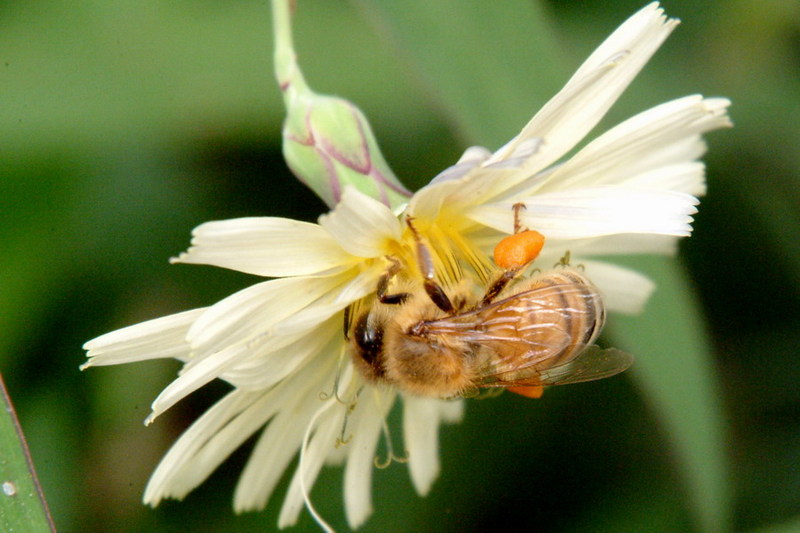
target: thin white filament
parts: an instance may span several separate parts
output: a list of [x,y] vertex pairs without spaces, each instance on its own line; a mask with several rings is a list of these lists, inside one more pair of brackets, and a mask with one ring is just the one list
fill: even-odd
[[306,508],[309,512],[315,521],[325,533],[336,533],[332,526],[326,522],[316,510],[311,501],[310,496],[305,483],[305,473],[304,460],[311,435],[311,432],[318,418],[333,404],[329,403],[328,405],[318,410],[311,419],[305,432],[300,452],[299,468],[300,472],[300,486]]
[[373,389],[375,401],[378,411],[382,417],[382,432],[387,450],[387,457],[385,461],[381,461],[377,454],[374,459],[374,465],[376,468],[383,469],[391,465],[392,462],[396,461],[404,464],[408,459],[408,455],[407,450],[403,456],[397,456],[394,451],[393,441],[386,418],[389,410],[394,400],[394,396],[392,396],[392,401],[388,405],[384,403],[384,397],[379,394],[377,389]]

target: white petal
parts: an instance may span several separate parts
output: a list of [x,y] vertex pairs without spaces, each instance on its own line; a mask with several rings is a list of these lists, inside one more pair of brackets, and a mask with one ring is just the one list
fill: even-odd
[[263,276],[277,277],[315,274],[351,264],[354,259],[342,249],[329,233],[318,225],[284,218],[262,217],[252,217],[204,223],[193,230],[192,247],[171,262],[207,264]]
[[585,273],[598,288],[603,296],[603,299],[608,310],[628,314],[637,314],[641,312],[650,296],[655,289],[655,283],[645,276],[635,271],[612,264],[597,261],[580,259],[579,262],[584,265]]
[[[559,191],[519,199],[526,204],[526,209],[522,211],[521,220],[526,227],[542,232],[546,238],[567,239],[579,239],[619,233],[646,233],[681,236],[688,236],[691,231],[691,215],[696,212],[697,199],[686,194],[669,191],[645,190],[627,187],[613,187],[609,186]],[[466,215],[474,221],[507,232],[512,220],[512,203],[494,203],[474,208]]]
[[[542,258],[546,255],[551,256],[555,262],[569,250],[572,255],[583,257],[598,255],[650,254],[667,255],[676,255],[678,238],[666,235],[638,234],[618,234],[582,240],[549,239],[546,243],[545,248],[542,253]],[[548,260],[541,264],[548,264]]]
[[407,209],[407,213],[416,218],[425,221],[433,221],[438,217],[443,204],[455,195],[456,192],[463,188],[463,184],[461,179],[451,179],[429,184],[418,191],[414,194],[410,201]]
[[181,499],[204,480],[207,474],[201,475],[192,468],[192,461],[198,452],[221,428],[264,394],[263,391],[251,392],[234,390],[207,411],[185,431],[162,459],[149,481],[144,494],[144,503],[151,505],[156,505],[165,498],[174,498]]
[[472,146],[467,148],[457,162],[457,164],[471,164],[474,166],[486,161],[492,154],[487,148],[480,146]]
[[234,507],[237,512],[256,510],[265,507],[275,487],[280,480],[291,461],[300,448],[304,434],[314,414],[322,404],[319,394],[332,386],[335,373],[335,358],[321,357],[317,365],[311,365],[302,373],[296,374],[275,388],[275,406],[276,416],[269,423],[248,460],[237,485],[234,496]]
[[462,178],[468,172],[473,169],[486,160],[491,156],[491,152],[486,148],[479,146],[473,146],[466,149],[456,164],[442,171],[428,183],[431,184]]
[[316,429],[308,444],[304,454],[301,451],[301,458],[291,482],[280,512],[278,521],[279,529],[296,524],[300,512],[303,508],[305,501],[303,490],[303,484],[306,491],[310,491],[330,450],[334,449],[335,443],[341,429],[347,407],[334,401],[329,401],[322,405],[315,415],[318,421],[313,425]]
[[697,160],[660,167],[634,176],[624,181],[622,185],[630,187],[645,188],[655,190],[667,190],[679,192],[695,196],[702,196],[706,193],[705,178],[705,165]]
[[315,302],[313,306],[309,306],[305,309],[296,313],[275,325],[275,330],[283,335],[287,335],[300,333],[326,320],[360,298],[375,292],[379,276],[383,273],[381,269],[371,269],[363,271],[345,285],[337,287]]
[[277,484],[299,449],[306,427],[298,421],[301,417],[294,413],[282,411],[269,424],[260,437],[237,484],[234,495],[234,510],[238,513],[263,509],[268,502]]
[[[152,412],[147,420],[148,424],[167,409],[189,394],[216,378],[241,374],[241,367],[251,367],[255,363],[261,370],[251,376],[266,385],[275,383],[305,363],[310,358],[319,353],[321,347],[331,338],[330,334],[320,336],[320,327],[350,302],[337,302],[342,290],[333,290],[330,295],[334,305],[324,299],[293,314],[285,324],[279,321],[282,317],[296,310],[286,302],[281,305],[275,305],[287,298],[295,307],[307,303],[296,295],[301,291],[297,285],[310,281],[293,278],[287,280],[274,280],[238,293],[250,292],[244,300],[233,297],[241,306],[229,312],[227,318],[241,312],[248,302],[255,302],[262,307],[256,311],[251,309],[240,319],[229,324],[209,322],[204,333],[208,333],[208,329],[213,329],[215,333],[197,347],[198,353],[183,369],[181,375],[166,388],[152,404]],[[355,297],[362,296],[374,288],[374,284],[360,294]],[[289,347],[299,341],[291,352]],[[324,329],[330,333],[330,324]],[[271,300],[272,306],[266,307]]]
[[249,347],[245,345],[233,345],[227,349],[216,353],[211,357],[204,358],[190,367],[160,393],[151,406],[152,413],[147,417],[145,424],[150,425],[158,416],[189,394],[202,386],[215,379],[228,367],[234,365],[237,361],[249,356]]
[[[331,385],[335,358],[323,358],[307,372],[286,381],[271,390],[251,391],[235,389],[211,408],[182,435],[162,460],[149,482],[145,494],[145,503],[154,505],[164,498],[182,498],[205,479],[228,455],[272,417],[288,417],[291,421],[290,427],[299,429],[299,436],[289,446],[290,458],[297,451],[305,426],[301,415],[304,409],[309,414],[305,421],[320,406],[319,393]],[[268,464],[258,465],[263,469],[272,465]],[[280,477],[282,469],[275,476]],[[300,402],[305,402],[305,409]]]
[[344,499],[348,523],[353,530],[361,526],[372,512],[371,483],[377,444],[386,414],[394,402],[394,393],[380,390],[374,387],[367,387],[360,395],[356,409],[350,419],[352,435],[352,441],[347,444],[348,454],[344,477]]
[[683,139],[657,147],[653,147],[650,151],[640,153],[630,160],[628,167],[624,169],[623,175],[631,175],[669,165],[698,160],[707,150],[707,146],[701,135],[690,135]]
[[387,241],[400,239],[402,228],[397,218],[386,205],[360,192],[352,187],[348,187],[343,194],[342,199],[329,214],[321,216],[319,220],[320,225],[331,234],[341,247],[354,256],[366,258],[377,257],[388,253]]
[[[293,337],[289,336],[271,340],[265,345],[263,350],[257,350],[244,361],[238,364],[233,368],[224,372],[220,377],[237,387],[249,389],[262,389],[270,387],[304,366],[318,356],[334,357],[342,343],[342,322],[340,316],[328,320],[312,330]],[[275,341],[285,339],[292,340],[284,346]]]
[[725,112],[729,101],[722,99],[704,99],[698,94],[662,104],[629,119],[605,133],[590,143],[553,172],[544,185],[538,188],[539,192],[568,188],[620,184],[633,175],[653,170],[659,166],[688,162],[702,155],[705,148],[699,134],[731,124]]
[[537,171],[554,162],[578,143],[599,121],[678,23],[675,19],[667,20],[656,2],[645,7],[626,21],[589,57],[558,94],[539,111],[516,138],[495,153],[489,162],[494,163],[511,157],[519,144],[539,137],[544,143],[527,164],[527,168]]
[[197,358],[202,358],[225,348],[234,343],[243,342],[255,336],[267,334],[273,325],[311,304],[329,292],[334,290],[346,279],[340,275],[331,277],[303,277],[276,279],[260,283],[238,292],[215,304],[199,317],[187,334],[187,339],[195,349]]
[[185,462],[182,470],[176,474],[172,481],[174,486],[183,485],[188,488],[197,486],[210,476],[225,460],[267,422],[275,413],[276,395],[265,391],[252,392],[248,401],[239,412],[231,413],[233,416],[226,420],[224,425],[217,425],[212,432],[206,427],[206,433],[207,439],[202,440],[202,446],[196,448],[190,456],[190,460]]
[[103,335],[85,343],[83,348],[88,351],[88,360],[81,368],[96,366],[118,364],[160,358],[174,358],[185,360],[189,357],[190,347],[184,338],[191,325],[206,309],[200,308],[163,317],[120,329]]
[[[437,399],[420,397],[409,395],[404,395],[403,429],[405,444],[409,457],[409,469],[412,481],[417,493],[424,496],[430,489],[433,482],[438,476],[440,468],[439,460],[438,437],[439,427],[442,417],[449,421],[460,417],[460,408],[454,405],[460,405],[460,401],[451,402]],[[453,405],[444,405],[449,403]]]

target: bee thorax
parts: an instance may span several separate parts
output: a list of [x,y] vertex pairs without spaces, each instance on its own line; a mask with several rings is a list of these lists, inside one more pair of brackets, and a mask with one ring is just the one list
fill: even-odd
[[470,365],[472,348],[465,343],[445,336],[428,334],[424,322],[418,322],[410,327],[402,334],[386,334],[384,349],[393,356],[384,361],[386,379],[400,385],[409,392],[425,396],[450,397],[459,395],[471,386],[474,375]]

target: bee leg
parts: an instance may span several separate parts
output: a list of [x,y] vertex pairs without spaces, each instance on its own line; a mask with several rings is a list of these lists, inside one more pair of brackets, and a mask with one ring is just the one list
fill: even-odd
[[376,293],[379,301],[384,304],[395,305],[404,303],[405,301],[410,295],[409,293],[402,293],[388,294],[389,285],[392,279],[401,268],[401,263],[395,258],[387,255],[387,259],[391,262],[391,266],[387,270],[380,278],[377,286]]
[[[401,263],[395,258],[391,256],[386,256],[386,258],[391,264],[387,270],[380,276],[376,289],[376,296],[381,303],[389,305],[398,305],[404,303],[411,294],[404,292],[402,293],[388,294],[389,285],[392,279],[402,267]],[[343,321],[344,339],[350,341],[350,332],[353,328],[352,320],[353,306],[350,305],[345,308]]]
[[525,203],[517,203],[513,205],[514,217],[514,234],[503,238],[495,247],[493,257],[496,265],[504,270],[501,274],[488,288],[482,300],[481,305],[487,305],[537,257],[544,245],[545,238],[541,233],[523,227],[520,220],[520,212],[526,208]]
[[442,287],[438,283],[435,278],[435,270],[433,260],[427,246],[423,243],[421,238],[413,223],[413,218],[407,215],[406,220],[407,224],[413,235],[416,243],[416,251],[417,259],[421,273],[424,279],[424,287],[426,292],[434,304],[446,313],[453,313],[455,308]]
[[501,275],[489,286],[481,302],[481,307],[489,304],[519,273],[521,269],[509,269],[503,271]]

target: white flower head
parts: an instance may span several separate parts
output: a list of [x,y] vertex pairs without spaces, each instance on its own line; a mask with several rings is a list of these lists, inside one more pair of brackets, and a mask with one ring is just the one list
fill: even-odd
[[[417,492],[425,495],[439,472],[438,425],[461,419],[464,401],[416,395],[388,383],[370,380],[356,366],[342,327],[352,315],[370,305],[388,270],[394,269],[403,286],[420,285],[425,268],[417,250],[420,237],[433,252],[432,265],[444,288],[467,282],[483,288],[496,268],[490,259],[493,246],[515,230],[514,204],[524,204],[517,222],[544,235],[546,242],[535,266],[549,268],[569,252],[601,292],[608,310],[639,312],[654,286],[644,275],[591,257],[597,255],[673,252],[677,238],[689,235],[698,196],[704,193],[703,133],[729,125],[726,99],[689,96],[652,108],[605,132],[566,160],[561,160],[593,128],[676,25],[655,3],[634,14],[597,49],[555,97],[511,141],[493,153],[478,147],[469,148],[459,162],[416,193],[399,213],[351,187],[344,191],[340,202],[315,225],[271,216],[204,223],[195,229],[191,248],[173,261],[214,265],[270,278],[208,307],[153,320],[107,334],[86,343],[89,367],[171,357],[184,362],[180,375],[154,400],[148,423],[184,397],[215,379],[226,380],[234,389],[203,415],[180,438],[159,464],[145,491],[144,501],[155,506],[164,498],[183,498],[253,434],[261,432],[234,494],[236,511],[263,509],[286,468],[299,452],[300,458],[279,515],[279,527],[294,525],[304,505],[316,516],[308,495],[323,464],[344,464],[344,505],[350,527],[359,527],[371,513],[371,474],[381,440],[389,458],[407,456],[410,475]],[[403,411],[402,443],[394,442],[385,418],[400,397]]]

